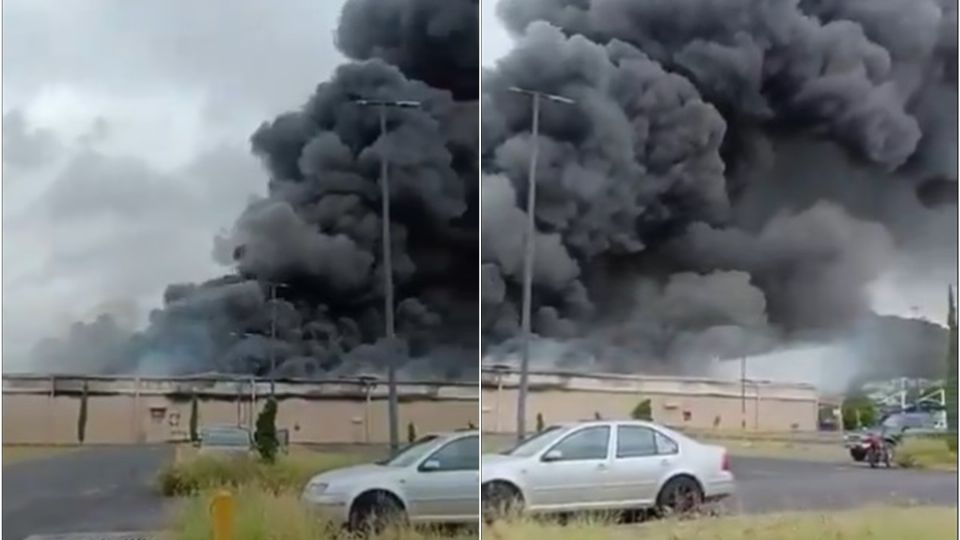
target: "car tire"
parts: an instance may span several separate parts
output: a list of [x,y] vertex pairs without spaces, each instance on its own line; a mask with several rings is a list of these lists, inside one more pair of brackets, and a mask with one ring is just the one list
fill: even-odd
[[515,486],[506,482],[494,481],[484,485],[482,489],[482,503],[484,519],[488,524],[493,522],[512,518],[522,513],[524,500],[521,493]]
[[656,511],[659,516],[684,516],[698,512],[702,505],[704,497],[703,491],[700,485],[694,478],[687,476],[679,476],[671,479],[662,487],[656,501]]
[[359,496],[351,507],[348,526],[351,531],[362,534],[380,535],[390,527],[404,525],[407,517],[404,507],[393,494],[383,491],[372,491]]

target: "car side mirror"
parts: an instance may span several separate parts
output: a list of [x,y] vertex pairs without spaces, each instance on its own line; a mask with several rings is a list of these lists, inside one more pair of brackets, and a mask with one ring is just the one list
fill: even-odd
[[542,460],[545,462],[551,462],[560,460],[563,456],[561,450],[554,449],[549,451],[543,456]]
[[427,460],[420,465],[420,470],[425,472],[436,471],[440,469],[440,462],[437,460]]

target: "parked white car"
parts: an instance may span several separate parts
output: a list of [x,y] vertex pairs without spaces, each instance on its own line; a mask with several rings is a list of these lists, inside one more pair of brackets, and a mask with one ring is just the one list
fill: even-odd
[[482,496],[485,517],[493,520],[506,512],[547,513],[602,510],[606,511],[650,509],[680,513],[694,510],[704,502],[725,498],[735,492],[735,482],[725,448],[700,443],[680,433],[650,422],[634,421],[595,421],[552,426],[502,454],[484,455],[481,460]]
[[479,438],[476,430],[426,436],[389,459],[379,463],[351,467],[325,472],[312,478],[302,492],[302,500],[337,523],[356,529],[370,528],[378,530],[394,522],[425,523],[476,523],[479,517]]

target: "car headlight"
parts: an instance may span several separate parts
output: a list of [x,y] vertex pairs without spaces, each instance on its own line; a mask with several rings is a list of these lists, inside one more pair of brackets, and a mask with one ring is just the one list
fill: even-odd
[[305,490],[305,495],[316,496],[320,496],[326,493],[328,489],[329,485],[327,483],[319,482],[310,482],[307,486]]

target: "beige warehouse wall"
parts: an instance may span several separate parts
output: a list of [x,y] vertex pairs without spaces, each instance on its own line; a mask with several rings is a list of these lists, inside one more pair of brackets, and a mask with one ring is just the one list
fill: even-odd
[[[754,398],[747,398],[745,414],[740,397],[722,396],[694,396],[679,394],[645,394],[574,389],[558,391],[534,391],[529,394],[526,421],[529,429],[535,428],[537,413],[542,414],[545,424],[592,419],[598,414],[605,419],[627,419],[636,405],[643,399],[650,399],[653,419],[668,426],[696,429],[716,429],[725,430],[740,429],[742,419],[746,420],[746,428],[764,431],[813,431],[817,429],[817,400],[789,400],[761,397],[759,402]],[[510,432],[515,428],[517,397],[516,389],[506,388],[499,392],[495,389],[485,388],[482,393],[483,415],[483,430],[490,432]],[[500,413],[498,423],[497,410],[498,400]]]
[[80,398],[53,398],[47,395],[3,395],[3,443],[8,444],[12,443],[27,444],[71,444],[77,442],[77,426]]
[[[140,442],[154,443],[188,440],[191,409],[191,400],[172,400],[165,396],[108,395],[88,397],[86,444],[128,444]],[[5,444],[77,444],[77,427],[80,400],[79,396],[27,394],[12,394],[3,395],[3,440]],[[277,425],[289,430],[292,443],[362,443],[367,441],[367,431],[364,426],[366,406],[365,401],[344,399],[318,400],[287,398],[279,402]],[[419,434],[466,428],[468,424],[479,425],[478,402],[469,400],[400,402],[401,437],[405,439],[407,423],[413,422]],[[252,408],[249,401],[240,402],[199,398],[198,402],[199,424],[249,425],[265,402],[260,399]],[[372,400],[369,411],[369,441],[376,443],[389,441],[386,400]]]

